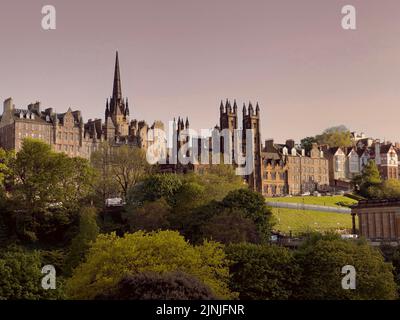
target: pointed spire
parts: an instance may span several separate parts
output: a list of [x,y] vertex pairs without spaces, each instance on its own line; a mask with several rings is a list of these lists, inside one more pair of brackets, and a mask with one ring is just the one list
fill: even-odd
[[243,107],[242,112],[243,110],[243,115],[246,115],[246,107],[245,103],[243,103]]
[[185,128],[188,129],[189,129],[189,122],[188,117],[186,117]]
[[256,104],[256,115],[259,115],[260,109],[258,102]]
[[112,96],[114,100],[118,100],[122,98],[122,92],[121,85],[120,72],[119,63],[118,50],[116,53],[115,69],[114,74],[113,94],[113,96]]
[[109,115],[110,111],[109,110],[109,102],[107,98],[106,103],[105,118],[107,119]]
[[254,110],[251,102],[249,100],[249,105],[248,109],[249,111],[249,115],[254,115]]
[[126,98],[126,105],[125,112],[125,116],[129,116],[130,111],[129,110],[128,102],[128,98]]
[[221,99],[220,110],[221,115],[222,114],[224,110],[224,107],[223,102]]
[[236,99],[234,99],[233,112],[236,113],[237,113],[237,106]]

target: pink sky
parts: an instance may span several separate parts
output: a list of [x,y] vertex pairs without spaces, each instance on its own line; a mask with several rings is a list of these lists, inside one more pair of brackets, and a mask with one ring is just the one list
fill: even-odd
[[[400,140],[399,122],[400,116],[400,0],[273,0],[201,0],[144,0],[140,1],[68,0],[0,0],[0,100],[13,96],[16,107],[24,107],[30,102],[40,100],[43,106],[56,108],[57,112],[64,112],[69,107],[83,110],[84,119],[104,117],[105,99],[111,95],[115,52],[119,49],[123,95],[129,97],[131,118],[167,121],[176,116],[189,116],[192,128],[209,128],[218,123],[220,99],[236,98],[240,105],[245,101],[260,102],[262,117],[262,139],[274,137],[276,141],[316,134],[330,126],[343,124],[355,131],[363,131],[372,137]],[[43,31],[41,27],[41,7],[48,4],[55,5],[57,12],[57,31]],[[346,31],[341,28],[341,7],[347,4],[353,4],[357,10],[357,31]]]

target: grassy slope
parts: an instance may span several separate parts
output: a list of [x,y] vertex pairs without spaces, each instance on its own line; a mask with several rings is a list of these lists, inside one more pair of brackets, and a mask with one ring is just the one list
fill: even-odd
[[282,197],[266,198],[267,201],[276,202],[300,203],[302,203],[316,205],[320,205],[331,206],[336,207],[338,202],[342,202],[350,204],[354,204],[358,202],[350,198],[343,196],[325,196],[317,197],[311,196],[307,196],[305,197]]
[[274,228],[288,235],[291,229],[293,235],[295,235],[305,231],[318,231],[322,232],[330,230],[342,230],[344,229],[351,230],[352,226],[351,214],[340,214],[336,213],[312,211],[281,208],[272,208],[272,211],[277,223]]
[[[281,208],[273,208],[272,210],[277,222],[277,224],[274,229],[288,234],[291,229],[293,235],[310,230],[323,232],[330,230],[346,229],[350,230],[352,227],[351,215],[304,210],[300,210]],[[342,196],[329,196],[317,197],[309,196],[307,197],[293,197],[267,198],[267,201],[285,202],[294,203],[301,203],[317,205],[322,205],[334,207],[341,207],[336,203],[341,202],[350,204],[354,204],[358,201]]]

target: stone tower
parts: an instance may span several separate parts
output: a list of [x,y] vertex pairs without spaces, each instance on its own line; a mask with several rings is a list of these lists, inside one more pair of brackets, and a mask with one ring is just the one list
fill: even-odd
[[[234,133],[238,128],[238,123],[237,104],[235,99],[232,108],[231,102],[227,99],[224,106],[223,102],[221,100],[220,109],[220,129],[221,131],[225,129],[227,129],[231,131],[232,135],[231,145],[232,159],[234,159]],[[224,142],[222,137],[221,140],[221,152],[224,152]]]
[[258,192],[262,192],[262,185],[261,152],[261,147],[260,124],[260,109],[258,103],[256,104],[256,108],[255,112],[252,105],[250,101],[247,110],[245,104],[243,107],[243,125],[242,127],[243,131],[242,135],[243,139],[242,146],[243,144],[243,152],[246,152],[246,143],[247,129],[253,129],[253,167],[254,169],[252,173],[246,177],[246,179],[251,189]]
[[117,50],[116,55],[113,86],[113,92],[109,102],[107,98],[105,114],[106,136],[108,140],[112,139],[116,136],[127,136],[129,133],[129,110],[128,101],[127,97],[126,100],[122,98],[121,80],[119,62],[118,52]]

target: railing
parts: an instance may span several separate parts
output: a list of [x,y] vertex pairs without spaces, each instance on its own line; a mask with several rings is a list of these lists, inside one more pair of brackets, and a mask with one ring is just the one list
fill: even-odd
[[329,212],[345,214],[351,214],[351,209],[349,208],[333,207],[331,206],[315,205],[299,203],[277,202],[268,201],[265,203],[269,206],[279,208],[284,208],[300,210],[305,210],[318,211]]

